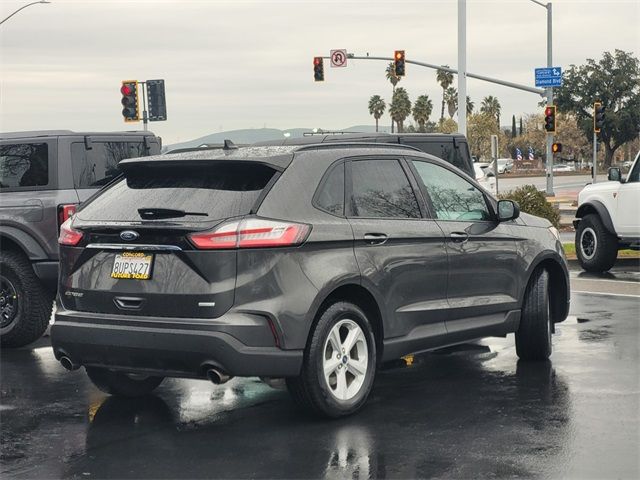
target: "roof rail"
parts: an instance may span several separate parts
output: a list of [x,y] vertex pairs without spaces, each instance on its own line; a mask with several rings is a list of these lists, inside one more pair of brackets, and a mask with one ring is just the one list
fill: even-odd
[[336,142],[334,143],[325,143],[306,145],[300,147],[295,150],[297,152],[309,150],[321,149],[344,148],[389,148],[404,149],[421,152],[422,150],[412,146],[402,144],[388,143],[347,142]]
[[303,136],[327,135],[334,135],[341,134],[339,135],[348,134],[363,134],[367,132],[345,131],[331,131],[319,130],[321,131],[313,132],[303,132]]

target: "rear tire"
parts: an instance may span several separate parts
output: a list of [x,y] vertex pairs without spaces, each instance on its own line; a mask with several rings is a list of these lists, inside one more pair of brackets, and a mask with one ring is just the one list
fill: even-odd
[[376,344],[370,321],[359,307],[347,302],[337,302],[328,307],[321,315],[313,330],[305,352],[301,376],[286,379],[287,388],[296,403],[315,414],[327,417],[335,418],[353,414],[364,405],[372,388],[376,367]]
[[548,274],[545,270],[540,268],[534,272],[526,288],[519,329],[515,332],[516,352],[519,358],[525,361],[542,361],[548,359],[552,352],[552,329],[548,285]]
[[41,337],[47,327],[53,309],[53,294],[44,287],[36,275],[28,259],[19,251],[0,251],[0,342],[3,347],[19,347],[29,344]]
[[575,240],[575,247],[577,256],[583,269],[589,272],[602,272],[607,271],[612,268],[616,261],[618,249],[618,240],[616,236],[608,232],[604,226],[603,222],[597,214],[588,214],[583,217],[578,224]]
[[111,395],[129,397],[137,397],[149,394],[162,383],[165,377],[160,377],[150,376],[142,378],[137,378],[123,372],[94,367],[86,367],[87,374],[94,385],[103,392]]

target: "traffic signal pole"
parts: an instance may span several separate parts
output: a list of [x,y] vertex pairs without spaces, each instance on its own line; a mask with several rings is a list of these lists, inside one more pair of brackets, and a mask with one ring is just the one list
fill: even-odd
[[[553,165],[553,154],[552,147],[554,140],[554,133],[547,133],[546,138],[546,157],[547,161],[546,196],[554,196]],[[546,4],[547,14],[547,68],[553,68],[552,55],[552,4],[550,2]],[[546,89],[547,105],[553,105],[553,87],[549,87]]]
[[592,177],[592,183],[595,184],[597,180],[597,134],[594,130],[593,137],[593,156]]
[[142,88],[143,108],[143,127],[144,131],[148,131],[148,118],[147,105],[146,94],[145,90],[146,82],[138,82],[142,84]]
[[[553,133],[546,133],[546,196],[554,196],[553,183],[553,155],[552,146],[554,142],[554,137]],[[529,0],[532,2],[543,7],[547,10],[547,68],[553,68],[552,57],[552,6],[551,2],[543,3],[537,0]],[[547,87],[545,93],[547,105],[553,105],[553,87]]]
[[[472,73],[467,71],[466,73],[466,77],[480,80],[496,84],[537,94],[541,96],[545,96],[546,90],[503,80]],[[405,58],[405,63],[424,67],[437,70],[441,70],[458,75],[458,70],[447,66],[432,64],[424,62],[406,59]],[[350,59],[363,60],[379,60],[391,62],[395,59],[391,57],[371,56],[357,56],[349,52],[348,57]],[[323,56],[321,58],[330,60],[330,56]]]

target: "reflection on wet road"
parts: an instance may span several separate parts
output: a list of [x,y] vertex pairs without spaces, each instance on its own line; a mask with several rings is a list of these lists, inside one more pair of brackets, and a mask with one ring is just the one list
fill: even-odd
[[46,338],[38,348],[2,351],[2,478],[201,478],[205,477],[312,478],[520,477],[639,478],[638,458],[639,428],[639,299],[574,294],[571,317],[557,328],[551,362],[529,364],[517,363],[512,336],[418,356],[409,368],[401,361],[386,366],[378,377],[368,405],[359,415],[338,421],[315,420],[296,410],[285,391],[275,390],[255,379],[235,379],[219,387],[203,381],[169,380],[153,396],[136,400],[109,398],[92,387],[81,370],[67,373],[54,359]]

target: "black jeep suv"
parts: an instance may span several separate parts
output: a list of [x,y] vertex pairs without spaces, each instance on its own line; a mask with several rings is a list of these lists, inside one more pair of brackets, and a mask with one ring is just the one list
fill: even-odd
[[0,340],[3,347],[15,347],[25,345],[39,338],[47,327],[51,314],[58,276],[58,228],[75,210],[78,205],[119,174],[117,164],[122,159],[160,153],[160,139],[149,132],[75,132],[64,130],[4,133],[0,133]]
[[546,220],[520,213],[512,200],[496,201],[467,176],[448,163],[410,147],[379,144],[325,144],[319,145],[228,148],[133,159],[120,162],[124,176],[82,207],[62,226],[59,306],[51,332],[54,354],[68,370],[83,366],[97,387],[108,393],[129,396],[149,393],[167,376],[204,378],[220,384],[232,376],[284,377],[294,400],[327,417],[356,412],[368,398],[378,364],[414,352],[429,350],[487,336],[503,336],[514,331],[518,356],[526,360],[545,360],[551,353],[551,333],[568,314],[569,284],[566,263],[558,234]]

